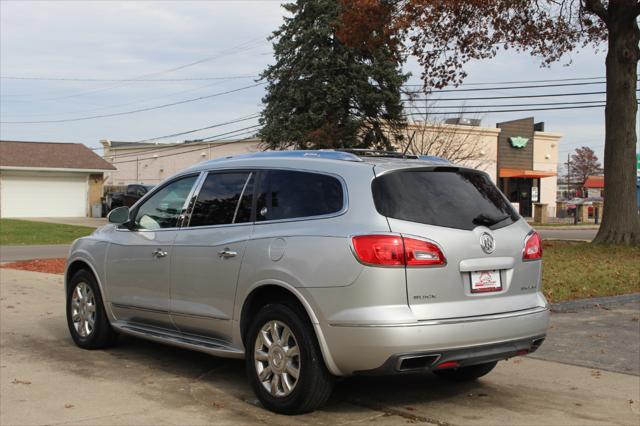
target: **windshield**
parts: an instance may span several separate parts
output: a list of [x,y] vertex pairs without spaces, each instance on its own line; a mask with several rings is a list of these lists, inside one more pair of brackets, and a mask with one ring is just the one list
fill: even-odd
[[485,174],[469,170],[462,170],[455,168],[437,168],[433,170],[405,170],[387,173],[375,179],[371,185],[376,208],[380,214],[393,218],[431,225],[470,230],[478,226],[484,226],[495,229],[510,225],[519,219],[519,215],[504,196]]

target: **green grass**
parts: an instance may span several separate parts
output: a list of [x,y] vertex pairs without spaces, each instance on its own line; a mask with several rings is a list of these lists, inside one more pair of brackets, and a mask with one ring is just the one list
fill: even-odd
[[543,246],[543,290],[549,301],[554,302],[584,298],[608,296],[640,292],[640,247],[599,245],[580,242],[544,241]]
[[0,245],[24,245],[47,244],[67,244],[80,237],[91,234],[95,229],[90,227],[86,227],[21,220],[9,219],[0,219]]

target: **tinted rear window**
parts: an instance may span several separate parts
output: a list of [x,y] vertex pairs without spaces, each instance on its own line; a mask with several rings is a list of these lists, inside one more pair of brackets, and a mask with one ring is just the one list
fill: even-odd
[[519,216],[502,194],[486,175],[477,172],[454,169],[436,171],[410,170],[389,173],[376,178],[371,186],[377,211],[388,217],[437,226],[469,230],[481,225],[494,229],[506,226],[518,220]]
[[336,178],[328,175],[306,172],[279,170],[272,170],[261,174],[261,181],[259,185],[259,193],[257,201],[256,216],[257,221],[298,218],[322,215],[339,212],[343,207],[343,189],[340,181]]

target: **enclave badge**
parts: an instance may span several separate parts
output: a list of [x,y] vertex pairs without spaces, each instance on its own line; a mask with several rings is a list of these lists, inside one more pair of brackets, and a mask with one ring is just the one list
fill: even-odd
[[480,236],[480,245],[483,251],[487,254],[492,254],[495,249],[495,243],[494,239],[489,233],[485,232]]

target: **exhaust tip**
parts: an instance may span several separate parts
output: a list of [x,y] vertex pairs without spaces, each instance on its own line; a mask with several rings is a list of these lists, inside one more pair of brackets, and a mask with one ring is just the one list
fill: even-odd
[[398,371],[403,371],[422,370],[430,368],[433,363],[441,356],[439,355],[421,355],[415,356],[401,357],[398,366]]
[[540,338],[533,341],[531,347],[529,351],[529,353],[535,352],[542,344],[544,342],[545,338]]

